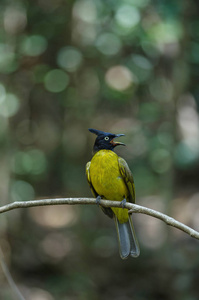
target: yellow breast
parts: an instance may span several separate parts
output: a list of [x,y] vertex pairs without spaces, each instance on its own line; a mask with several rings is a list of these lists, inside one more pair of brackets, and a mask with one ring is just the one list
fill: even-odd
[[[93,157],[91,161],[90,168],[90,178],[93,186],[95,190],[99,195],[105,199],[121,201],[125,198],[127,199],[129,193],[126,185],[120,173],[119,168],[118,161],[118,157],[116,153],[110,150],[99,150]],[[112,208],[112,209],[117,216],[120,222],[124,222],[128,220],[128,213],[126,209],[122,209]]]

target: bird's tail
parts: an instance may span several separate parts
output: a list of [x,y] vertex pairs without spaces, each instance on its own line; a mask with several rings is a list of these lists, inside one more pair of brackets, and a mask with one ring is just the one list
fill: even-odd
[[128,256],[137,257],[139,256],[140,252],[139,245],[136,236],[131,216],[129,216],[129,220],[128,221],[124,223],[120,223],[115,215],[114,214],[114,219],[115,221],[118,238],[119,245],[119,249],[120,255],[122,259],[126,259]]

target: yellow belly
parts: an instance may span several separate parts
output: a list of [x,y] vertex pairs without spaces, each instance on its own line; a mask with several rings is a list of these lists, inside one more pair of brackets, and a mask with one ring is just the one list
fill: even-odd
[[[90,170],[90,176],[92,184],[95,190],[101,197],[105,199],[112,200],[122,201],[124,198],[128,200],[128,195],[129,193],[126,185],[119,171],[118,158],[117,154],[110,150],[99,150],[93,157],[91,161]],[[116,215],[120,223],[128,222],[128,209],[112,208],[113,211]]]

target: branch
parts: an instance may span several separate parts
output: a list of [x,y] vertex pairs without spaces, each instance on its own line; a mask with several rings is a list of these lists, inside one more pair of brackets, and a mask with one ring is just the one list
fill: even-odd
[[[67,205],[89,204],[96,205],[96,199],[92,198],[58,198],[54,199],[49,199],[35,200],[15,202],[0,207],[0,214],[14,209],[41,206],[52,205],[56,205],[69,204]],[[155,210],[138,205],[127,202],[124,207],[128,209],[130,213],[139,213],[148,215],[159,219],[163,221],[167,224],[185,232],[194,238],[199,239],[199,232],[172,218],[168,216]],[[104,200],[100,200],[100,205],[107,207],[121,207],[120,202],[116,201]]]
[[[2,268],[2,270],[12,290],[14,295],[17,296],[18,300],[25,300],[25,299],[19,290],[13,279],[7,266],[4,258],[3,253],[0,247],[0,264]],[[15,298],[16,300],[16,297]]]

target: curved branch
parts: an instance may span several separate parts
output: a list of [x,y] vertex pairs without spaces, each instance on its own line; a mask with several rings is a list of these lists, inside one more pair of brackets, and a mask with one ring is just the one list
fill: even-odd
[[0,264],[3,272],[13,292],[16,297],[20,300],[25,300],[25,299],[18,288],[14,281],[8,268],[5,261],[3,253],[0,247]]
[[[96,205],[96,199],[92,198],[56,198],[54,199],[48,199],[36,200],[24,201],[14,202],[0,207],[0,214],[14,209],[41,206],[52,205],[56,205],[69,204],[67,205],[89,204]],[[194,238],[199,239],[199,232],[167,215],[159,212],[155,210],[148,208],[135,204],[127,202],[125,206],[129,211],[129,213],[140,213],[148,215],[159,219],[163,221],[168,225],[176,228],[183,231],[189,235]],[[117,201],[105,200],[100,200],[100,205],[107,207],[121,207],[121,203]]]

